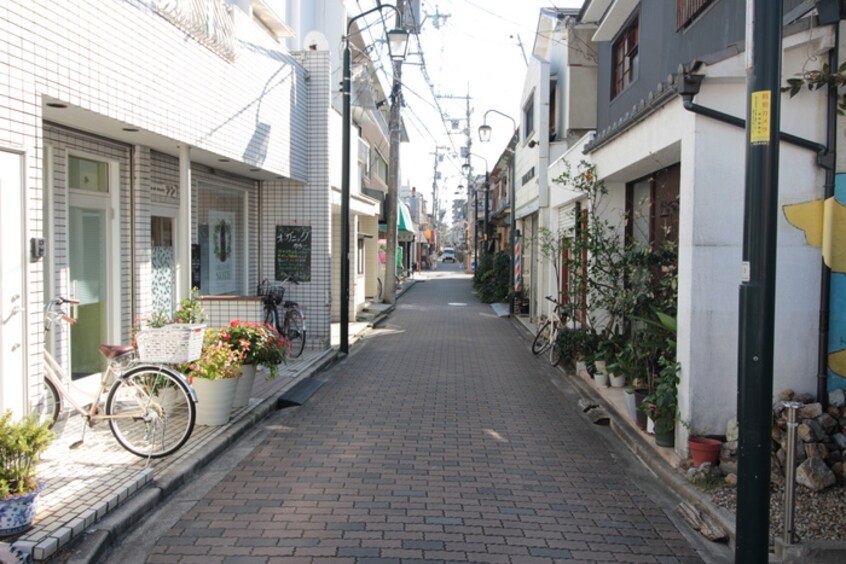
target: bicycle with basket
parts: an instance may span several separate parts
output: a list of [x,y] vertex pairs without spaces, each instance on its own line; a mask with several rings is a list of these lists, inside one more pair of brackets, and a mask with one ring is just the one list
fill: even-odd
[[[74,449],[84,443],[86,428],[106,419],[114,437],[123,448],[140,457],[159,458],[173,453],[185,444],[193,431],[196,414],[196,395],[182,374],[169,365],[193,361],[201,355],[205,325],[175,324],[160,328],[146,328],[136,333],[137,351],[134,346],[101,344],[99,350],[106,361],[96,392],[90,394],[76,384],[61,365],[46,348],[43,353],[45,391],[32,411],[43,419],[60,420],[64,401],[85,420],[81,439],[70,446]],[[78,300],[59,296],[49,301],[45,308],[45,328],[47,332],[58,324],[71,325],[77,321],[65,308],[79,304]]]

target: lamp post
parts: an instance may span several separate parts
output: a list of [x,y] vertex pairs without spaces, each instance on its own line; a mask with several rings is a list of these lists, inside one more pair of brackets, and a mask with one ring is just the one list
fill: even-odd
[[[487,253],[487,248],[489,237],[489,201],[490,177],[488,161],[484,158],[474,153],[468,153],[468,162],[462,165],[462,169],[469,177],[472,170],[472,166],[469,161],[471,156],[481,159],[485,162],[485,182],[484,186],[485,198],[484,221],[484,230],[483,237],[485,252]],[[475,252],[476,268],[479,268],[479,258],[480,254],[478,248],[478,229],[477,225],[478,219],[478,190],[474,190],[475,208],[474,224],[476,231],[474,238],[474,246]]]
[[[516,245],[516,179],[515,174],[516,146],[512,153],[510,167],[510,188],[509,192],[510,206],[510,221],[511,225],[510,230],[511,262],[511,288],[509,304],[509,312],[513,317],[515,310],[515,300],[514,291],[515,287]],[[514,128],[514,134],[517,134],[517,125],[515,120],[506,114],[494,109],[490,109],[485,112],[483,119],[483,124],[479,128],[479,137],[481,142],[489,142],[491,137],[492,128],[485,122],[489,113],[495,113],[510,120]]]
[[[340,353],[349,354],[349,305],[350,283],[350,172],[351,150],[351,60],[350,37],[352,25],[355,21],[367,15],[387,8],[396,12],[397,17],[402,17],[396,6],[385,4],[366,11],[352,18],[348,23],[344,40],[342,94],[342,175],[341,216],[341,274]],[[387,33],[387,41],[391,59],[395,61],[401,61],[405,58],[408,42],[408,31],[401,29],[393,29]]]

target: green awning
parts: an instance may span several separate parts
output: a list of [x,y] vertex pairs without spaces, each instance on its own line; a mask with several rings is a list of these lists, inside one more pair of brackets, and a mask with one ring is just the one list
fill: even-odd
[[[411,214],[407,204],[399,201],[399,207],[398,228],[398,232],[414,233],[414,225],[411,218]],[[386,224],[380,224],[378,228],[384,232],[387,228]]]

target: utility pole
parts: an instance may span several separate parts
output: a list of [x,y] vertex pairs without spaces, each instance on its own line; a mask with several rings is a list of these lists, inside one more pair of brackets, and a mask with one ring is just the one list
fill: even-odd
[[747,65],[747,134],[742,281],[740,288],[738,367],[738,399],[739,445],[735,562],[767,564],[769,537],[769,498],[771,443],[770,433],[771,403],[773,389],[775,296],[778,204],[781,57],[782,53],[782,3],[769,0],[747,0]]
[[[472,147],[471,122],[471,98],[468,84],[468,93],[464,96],[442,95],[436,96],[439,98],[461,100],[465,100],[465,114],[466,126],[463,131],[466,137],[465,145],[462,149],[462,157],[466,159],[469,164]],[[469,218],[471,211],[471,203],[470,196],[473,189],[472,184],[472,171],[468,170],[467,175],[467,195],[464,213],[465,218]],[[475,237],[472,245],[466,245],[466,259],[465,264],[466,270],[470,271],[470,252],[471,248],[475,248]],[[465,226],[465,240],[469,238],[470,225]],[[474,231],[476,229],[475,224],[477,219],[474,215],[473,220]]]
[[[389,123],[390,140],[388,186],[388,209],[386,231],[386,265],[385,279],[383,283],[383,298],[386,303],[396,303],[397,256],[399,205],[399,167],[400,161],[401,127],[400,112],[402,104],[401,81],[402,61],[393,60],[392,64],[393,68],[393,80],[391,94],[391,109]],[[402,16],[404,7],[404,0],[397,0],[396,28],[403,28]]]
[[434,238],[437,245],[440,241],[438,235],[437,223],[438,223],[437,215],[438,211],[438,186],[437,184],[440,177],[438,170],[439,165],[443,158],[443,153],[440,151],[449,151],[450,147],[440,146],[436,146],[435,152],[429,154],[434,156],[433,178],[432,189],[432,209],[431,213],[432,217],[432,229],[435,235]]

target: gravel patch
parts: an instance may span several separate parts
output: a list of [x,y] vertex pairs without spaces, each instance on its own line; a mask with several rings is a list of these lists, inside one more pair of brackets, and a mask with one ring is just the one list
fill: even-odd
[[[820,492],[814,492],[798,484],[795,489],[794,520],[796,535],[799,540],[818,540],[843,541],[846,537],[846,487],[833,487]],[[772,483],[770,499],[770,534],[772,538],[782,538],[784,527],[784,488],[782,484]],[[712,502],[736,515],[737,490],[733,487],[720,485],[709,491]]]

